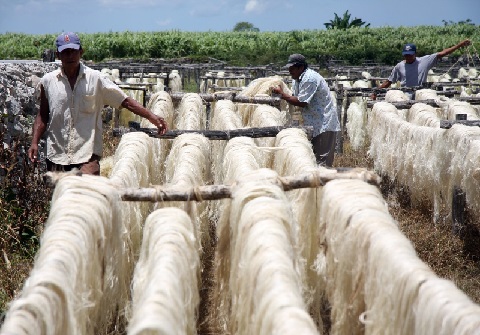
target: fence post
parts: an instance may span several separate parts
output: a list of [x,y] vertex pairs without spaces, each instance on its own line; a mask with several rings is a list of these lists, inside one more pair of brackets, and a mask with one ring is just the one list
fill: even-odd
[[343,96],[343,84],[337,84],[335,89],[336,95],[337,109],[337,113],[341,128],[339,136],[337,136],[336,141],[336,152],[342,154],[343,152],[343,137],[344,127],[342,122],[342,118]]
[[457,186],[455,186],[453,190],[452,199],[452,230],[453,234],[457,235],[461,235],[465,227],[466,215],[465,216],[466,202],[466,194],[462,189]]

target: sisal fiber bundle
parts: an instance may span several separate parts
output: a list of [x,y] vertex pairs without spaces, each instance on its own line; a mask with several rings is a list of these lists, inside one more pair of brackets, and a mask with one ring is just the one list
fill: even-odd
[[[120,108],[119,121],[120,126],[128,127],[129,122],[132,121],[139,122],[140,124],[142,118],[129,110],[125,108]],[[140,102],[143,100],[143,90],[121,88],[129,97],[130,97]],[[126,84],[140,84],[140,78],[132,77],[126,79]]]
[[413,203],[428,201],[432,202],[434,207],[434,221],[438,222],[441,207],[445,209],[447,219],[451,215],[452,195],[454,188],[459,188],[466,192],[467,207],[475,213],[480,213],[478,204],[480,197],[478,190],[480,188],[478,167],[480,130],[476,127],[470,127],[458,124],[449,129],[434,128],[414,125],[401,119],[393,113],[384,112],[394,107],[380,103],[376,103],[369,117],[369,133],[371,137],[371,145],[369,153],[374,161],[375,170],[379,171],[383,174],[407,187],[412,197]]
[[435,128],[440,128],[440,119],[438,114],[437,109],[429,105],[422,103],[415,103],[408,111],[406,115],[406,120],[411,123],[420,126],[425,126]]
[[415,100],[434,100],[438,99],[438,95],[436,91],[431,89],[420,89],[415,92]]
[[[224,100],[220,100],[215,103],[210,123],[210,129],[215,130],[230,130],[242,128],[242,121],[236,110],[236,105],[230,100],[226,99]],[[234,139],[227,141],[223,140],[211,141],[212,176],[214,184],[220,184],[224,183],[223,166],[225,146]],[[222,201],[220,200],[216,200],[214,201],[210,201],[209,214],[211,222],[217,222],[219,215],[219,208]]]
[[123,312],[128,298],[128,282],[130,277],[126,264],[126,251],[123,243],[120,199],[117,192],[106,178],[87,175],[81,177],[75,176],[64,177],[58,181],[52,199],[51,209],[32,270],[19,297],[12,302],[0,334],[24,334],[93,334],[106,333],[108,325],[125,323]]
[[[146,108],[152,111],[156,115],[164,118],[168,126],[171,127],[173,126],[173,116],[174,112],[173,103],[170,94],[164,91],[160,91],[153,94],[150,98],[146,106]],[[142,117],[141,127],[152,127],[152,124],[146,119]]]
[[[369,215],[369,222],[372,226],[378,224],[379,217],[385,217],[384,222],[388,217],[387,206],[378,190],[374,187],[362,182],[352,181],[333,181],[324,186],[321,196],[320,208],[321,218],[321,228],[324,232],[320,237],[320,244],[326,245],[327,290],[328,299],[331,305],[331,334],[348,335],[364,334],[363,326],[359,319],[360,315],[366,310],[365,283],[365,271],[376,264],[368,262],[368,250],[369,244],[368,235],[364,236],[357,230],[356,218],[364,213]],[[394,221],[390,218],[387,224],[395,227]]]
[[[254,80],[245,88],[237,95],[241,96],[250,97],[254,97],[257,95],[268,96],[272,96],[272,88],[277,86],[281,86],[284,92],[290,94],[292,93],[290,89],[284,82],[280,76],[274,76],[270,77],[258,78]],[[240,115],[242,119],[242,123],[246,125],[250,124],[250,119],[256,108],[257,104],[238,103],[237,108]],[[281,111],[288,111],[289,109],[288,103],[281,99],[280,108]]]
[[[272,106],[263,104],[259,104],[255,109],[249,121],[251,121],[245,126],[250,127],[259,127],[282,126],[286,125],[286,112],[280,110]],[[275,137],[266,137],[264,138],[256,138],[255,141],[258,147],[264,148],[266,151],[264,155],[265,161],[260,164],[266,167],[271,168],[273,163],[273,151],[267,148],[273,148],[275,144]]]
[[230,100],[226,99],[224,100],[220,100],[216,102],[213,111],[210,124],[210,129],[215,130],[229,130],[242,128],[242,123],[240,118],[236,111],[236,105]]
[[[171,141],[169,141],[158,139],[152,137],[150,140],[152,148],[152,153],[150,169],[150,183],[156,185],[163,183],[165,176],[165,164],[166,156],[170,149],[171,145]],[[170,130],[173,126],[173,113],[174,115],[173,103],[170,94],[164,91],[160,91],[153,94],[148,102],[146,108],[152,111],[156,115],[164,118]],[[146,119],[142,118],[140,126],[147,128],[153,128],[156,127]]]
[[386,92],[385,99],[386,102],[395,102],[406,101],[410,100],[409,96],[400,90],[392,89],[391,89]]
[[[147,134],[140,132],[133,132],[123,135],[114,156],[114,163],[110,177],[112,184],[119,188],[126,187],[134,188],[147,187],[150,185],[150,170],[152,155],[152,140]],[[133,271],[133,266],[140,246],[142,226],[151,206],[148,202],[127,202],[122,204],[122,213],[124,229],[123,234],[124,242],[128,251],[128,261],[131,267],[130,270]]]
[[100,71],[101,74],[108,79],[112,81],[114,81],[114,78],[113,78],[111,69],[107,68],[102,68]]
[[[210,141],[202,135],[198,134],[183,134],[174,139],[174,140],[166,161],[165,174],[166,174],[165,181],[167,185],[187,188],[209,184],[211,179],[210,170]],[[204,201],[199,202],[193,201],[180,201],[178,202],[159,202],[155,204],[156,208],[171,207],[177,207],[185,211],[190,217],[196,228],[199,235],[195,237],[200,241],[205,252],[210,246],[210,232],[208,212],[208,202]]]
[[391,112],[396,107],[384,102],[375,104],[369,116],[368,125],[368,132],[371,137],[369,154],[374,161],[375,170],[383,174],[407,187],[410,192],[414,204],[425,199],[433,202],[435,207],[441,203],[440,190],[441,178],[445,178],[443,167],[446,152],[437,144],[442,142],[445,129],[418,126],[404,120],[396,114]]
[[332,311],[331,315],[332,323],[331,333],[336,334],[403,335],[464,334],[478,334],[480,318],[480,307],[474,303],[450,281],[439,279],[431,269],[417,257],[414,246],[400,231],[397,224],[389,214],[386,204],[377,188],[357,180],[337,180],[328,183],[323,189],[321,210],[327,248],[327,267],[329,275],[327,285]]
[[351,102],[347,110],[347,118],[346,127],[352,149],[356,151],[360,149],[365,146],[367,117],[368,117],[366,107],[364,103]]
[[[228,285],[230,273],[230,264],[231,252],[230,248],[231,240],[231,236],[229,222],[231,199],[224,199],[216,204],[219,208],[219,213],[214,214],[220,218],[217,220],[216,235],[218,240],[215,255],[215,271],[216,285],[214,295],[214,303],[215,308],[212,308],[210,318],[217,323],[217,327],[223,331],[227,331],[230,317],[229,312],[231,301],[231,296],[228,290]],[[261,156],[262,152],[259,151],[255,144],[253,139],[249,137],[237,137],[228,141],[225,147],[223,157],[223,184],[232,184],[237,180],[244,178],[260,168]]]
[[104,177],[110,177],[111,172],[113,167],[114,161],[114,159],[113,154],[112,156],[102,157],[99,163],[100,165],[100,175]]
[[175,128],[181,130],[202,130],[206,128],[206,112],[204,108],[202,99],[199,94],[195,93],[186,93],[182,98],[179,104],[178,108],[174,117]]
[[478,77],[479,76],[478,69],[476,68],[469,68],[468,71],[468,75],[470,79],[474,79]]
[[467,120],[478,120],[479,118],[478,111],[469,103],[465,101],[459,101],[452,99],[447,100],[442,106],[445,117],[449,120],[455,120],[457,114],[467,114]]
[[[212,117],[211,115],[210,129],[215,130],[233,130],[242,128],[242,122],[240,117],[236,111],[236,105],[230,100],[226,99],[217,101],[214,107]],[[220,140],[211,142],[212,168],[212,172],[215,184],[219,184],[223,182],[222,163],[223,161],[224,149],[228,141]]]
[[446,177],[441,184],[443,188],[442,194],[445,194],[445,200],[449,211],[451,207],[447,205],[452,203],[452,196],[453,190],[456,186],[465,192],[468,207],[474,215],[480,215],[480,181],[478,163],[480,160],[480,131],[479,127],[472,127],[456,124],[446,131],[443,141],[444,150],[449,152],[445,152],[443,164]]
[[113,79],[114,82],[118,84],[119,83],[121,82],[120,77],[120,73],[119,69],[112,69],[111,72]]
[[200,85],[199,90],[201,93],[213,93],[209,86],[213,84],[212,79],[206,79],[212,76],[212,73],[210,72],[206,72],[205,74],[205,78],[201,81]]
[[182,79],[178,70],[174,69],[172,69],[168,77],[168,86],[171,92],[180,92],[182,89]]
[[371,82],[367,80],[357,80],[353,83],[352,87],[355,88],[371,88]]
[[265,179],[275,177],[277,173],[267,169],[260,169],[245,177],[234,191],[229,217],[230,243],[230,271],[227,290],[231,300],[231,310],[228,331],[237,335],[245,334],[319,334],[307,310],[302,298],[300,267],[298,263],[297,237],[289,204],[283,191],[279,187],[265,181]]
[[[332,330],[339,334],[385,334],[389,335],[408,334],[469,334],[462,329],[470,329],[478,324],[480,316],[480,307],[474,304],[451,282],[439,279],[416,255],[413,245],[399,230],[396,223],[390,216],[379,191],[371,186],[359,181],[337,181],[327,184],[324,188],[325,210],[325,222],[337,222],[326,226],[328,248],[327,255],[331,252],[334,275],[331,277],[334,291],[333,301],[335,305],[341,301],[348,303],[338,309],[339,315],[346,314],[353,322],[362,306],[354,304],[350,305],[352,295],[365,304],[365,312],[360,314],[360,319],[365,328],[349,329],[353,323],[333,321]],[[335,205],[343,202],[349,205],[342,208]],[[332,306],[332,316],[336,314],[337,307]]]
[[152,212],[147,218],[143,232],[143,240],[139,260],[136,265],[132,285],[132,315],[128,327],[128,335],[169,334],[184,334],[193,335],[197,333],[197,317],[199,301],[199,289],[200,261],[198,252],[199,248],[194,225],[188,215],[182,210],[175,208],[164,208]]
[[469,77],[468,70],[467,70],[463,67],[462,67],[458,70],[457,74],[457,78],[462,79],[468,79]]
[[336,82],[337,85],[342,85],[344,89],[345,88],[352,88],[352,82],[348,80],[348,76],[342,75],[336,75],[335,78],[337,79]]
[[223,168],[224,184],[232,184],[237,178],[242,178],[244,174],[262,167],[261,164],[264,160],[262,151],[258,149],[253,139],[249,137],[237,137],[228,141],[224,151]]
[[[315,187],[286,191],[286,196],[291,204],[294,223],[297,230],[299,244],[295,247],[301,252],[300,263],[303,281],[302,288],[305,301],[319,328],[323,328],[321,315],[325,289],[325,283],[324,258],[317,255],[324,255],[323,246],[318,243],[319,214],[317,198],[318,189]],[[311,143],[301,129],[290,128],[283,130],[277,134],[275,146],[282,149],[275,152],[274,163],[274,169],[281,176],[293,176],[310,172],[318,169],[312,149]]]
[[365,71],[362,71],[361,73],[362,77],[368,80],[372,78],[372,76],[369,72]]

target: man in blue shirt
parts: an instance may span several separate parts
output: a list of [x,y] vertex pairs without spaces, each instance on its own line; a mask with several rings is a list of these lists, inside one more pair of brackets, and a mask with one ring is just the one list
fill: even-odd
[[280,95],[282,99],[295,106],[302,107],[302,114],[305,126],[313,126],[313,133],[312,144],[317,164],[329,167],[333,165],[336,133],[340,131],[340,127],[335,100],[331,97],[328,85],[323,77],[315,71],[309,68],[304,56],[300,54],[293,54],[289,56],[287,65],[289,72],[293,79],[292,88],[293,95],[289,95],[282,90],[281,86],[275,87],[271,91]]
[[409,43],[404,46],[402,53],[404,60],[396,65],[392,71],[388,79],[381,84],[378,88],[388,88],[393,83],[399,81],[402,87],[414,87],[423,85],[427,79],[428,71],[436,64],[437,60],[452,53],[459,48],[470,45],[470,40],[466,39],[456,45],[433,54],[420,57],[416,57],[416,45]]

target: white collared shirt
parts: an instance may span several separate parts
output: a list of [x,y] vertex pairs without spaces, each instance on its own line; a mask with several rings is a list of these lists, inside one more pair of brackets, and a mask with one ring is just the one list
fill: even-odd
[[76,164],[87,162],[93,154],[101,157],[103,151],[102,128],[102,117],[101,112],[105,104],[118,109],[127,95],[114,83],[97,71],[80,64],[80,70],[73,91],[67,77],[61,68],[46,74],[41,80],[49,105],[49,119],[46,132],[47,138],[47,158],[54,163],[63,165]]
[[297,97],[300,102],[307,102],[308,105],[302,109],[302,115],[305,126],[313,126],[313,138],[326,131],[339,131],[340,127],[335,100],[331,97],[328,85],[323,77],[314,70],[307,68],[300,76],[299,80],[293,80],[292,89],[293,95]]

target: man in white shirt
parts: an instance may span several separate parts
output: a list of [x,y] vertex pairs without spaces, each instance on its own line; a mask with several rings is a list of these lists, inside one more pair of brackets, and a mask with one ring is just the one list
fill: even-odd
[[295,106],[302,107],[302,114],[305,126],[313,126],[313,133],[312,144],[317,164],[329,167],[333,164],[336,139],[336,134],[340,131],[340,127],[335,100],[331,97],[328,85],[323,77],[315,71],[309,68],[304,56],[300,54],[291,54],[286,65],[293,79],[292,88],[293,95],[289,95],[282,90],[281,86],[275,87],[271,90],[280,95],[282,99]]
[[115,84],[100,73],[80,63],[80,59],[84,52],[77,34],[70,32],[61,34],[56,38],[57,56],[61,62],[61,68],[48,73],[40,81],[40,109],[35,119],[33,127],[33,137],[31,145],[28,151],[28,157],[33,162],[38,161],[38,145],[43,133],[47,134],[47,171],[69,171],[74,168],[78,168],[83,173],[99,175],[100,171],[99,162],[103,154],[102,123],[101,112],[104,105],[109,105],[115,108],[123,107],[138,115],[147,119],[158,128],[159,134],[164,134],[167,130],[167,125],[164,119],[156,115],[128,96]]

